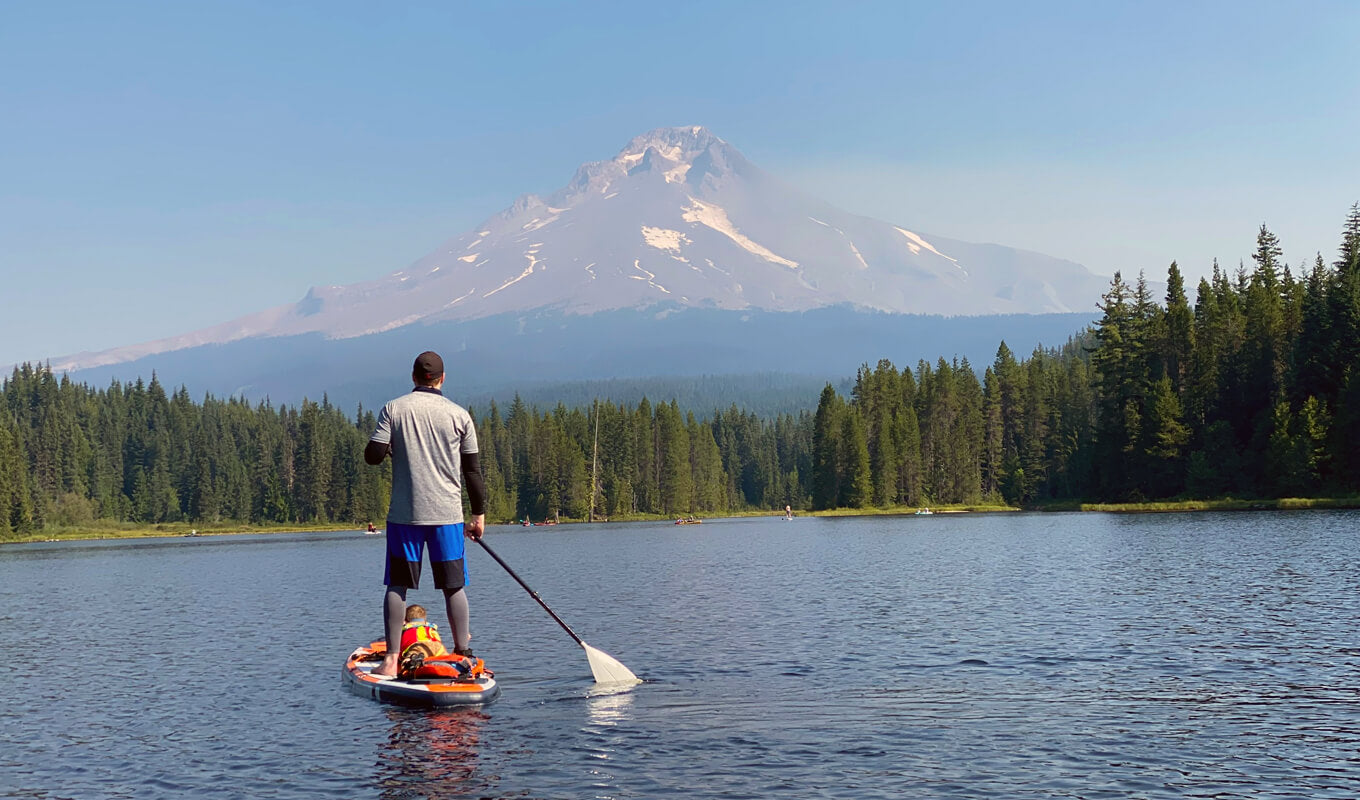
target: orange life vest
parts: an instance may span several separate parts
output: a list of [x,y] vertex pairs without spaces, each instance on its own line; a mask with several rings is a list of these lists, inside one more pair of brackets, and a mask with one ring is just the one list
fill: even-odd
[[452,654],[446,654],[427,659],[410,671],[409,675],[403,674],[404,679],[433,679],[474,680],[483,674],[489,674],[482,659]]
[[401,638],[401,657],[404,658],[411,647],[418,643],[423,643],[430,647],[433,651],[432,655],[441,655],[447,653],[439,634],[436,626],[423,619],[405,623]]

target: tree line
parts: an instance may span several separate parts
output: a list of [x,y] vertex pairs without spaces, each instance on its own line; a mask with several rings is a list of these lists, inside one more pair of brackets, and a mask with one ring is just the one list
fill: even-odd
[[1349,496],[1360,492],[1360,273],[1360,207],[1348,213],[1338,259],[1328,264],[1321,255],[1296,272],[1282,262],[1280,242],[1263,224],[1258,234],[1251,269],[1241,264],[1231,275],[1214,262],[1211,277],[1200,280],[1192,306],[1177,263],[1169,265],[1163,302],[1156,301],[1143,274],[1131,286],[1117,273],[1099,306],[1103,315],[1094,327],[1055,350],[1036,349],[1028,359],[1018,360],[1004,342],[980,378],[967,361],[920,363],[914,374],[884,361],[860,369],[848,400],[827,385],[814,418],[811,500],[814,508],[970,503],[993,499],[1019,505],[1071,499],[1131,501],[1173,498]]
[[[289,407],[208,396],[196,403],[183,387],[168,395],[157,377],[96,389],[26,363],[0,384],[0,534],[87,525],[101,519],[150,524],[171,522],[356,523],[384,518],[392,484],[390,461],[376,468],[363,463],[362,451],[377,422],[374,412],[359,408],[351,418],[325,400]],[[679,514],[805,503],[800,474],[807,475],[809,414],[781,415],[768,421],[733,407],[701,422],[672,402],[653,406],[645,397],[633,407],[600,402],[589,408],[539,410],[516,398],[504,418],[493,401],[486,415],[475,415],[491,520],[607,517],[634,514]]]
[[146,523],[231,521],[265,523],[352,521],[382,517],[390,490],[390,468],[368,468],[362,461],[362,450],[377,421],[373,413],[360,409],[352,421],[323,398],[320,404],[307,401],[294,408],[206,396],[201,403],[193,401],[184,387],[168,395],[154,374],[150,382],[114,383],[100,390],[53,375],[49,368],[20,365],[0,387],[0,532],[39,530],[46,526],[82,526],[101,519]]
[[[1160,303],[1142,274],[1131,286],[1117,273],[1100,304],[1101,320],[1063,345],[1018,358],[1003,341],[981,376],[966,359],[918,363],[913,371],[882,361],[859,369],[847,398],[828,383],[814,412],[783,413],[770,418],[733,406],[700,419],[675,402],[595,403],[542,410],[517,398],[503,411],[493,402],[476,419],[492,521],[722,512],[751,509],[919,506],[996,501],[1022,505],[1074,499],[1134,500],[1178,497],[1352,495],[1360,487],[1360,299],[1360,211],[1357,204],[1346,217],[1339,257],[1291,270],[1273,233],[1261,226],[1251,269],[1241,264],[1231,275],[1216,264],[1190,304],[1178,265],[1172,262]],[[0,384],[0,534],[108,520],[140,522],[348,523],[383,519],[390,490],[390,466],[367,467],[361,457],[376,416],[361,407],[350,417],[325,400],[289,407],[208,396],[196,403],[183,387],[168,395],[156,377],[96,389],[26,363]]]

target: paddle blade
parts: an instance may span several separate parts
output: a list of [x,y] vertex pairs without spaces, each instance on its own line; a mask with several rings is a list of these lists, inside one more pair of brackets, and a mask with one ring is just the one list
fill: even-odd
[[593,675],[597,683],[616,683],[629,682],[634,683],[641,682],[639,678],[620,662],[608,654],[581,641],[582,646],[586,652]]

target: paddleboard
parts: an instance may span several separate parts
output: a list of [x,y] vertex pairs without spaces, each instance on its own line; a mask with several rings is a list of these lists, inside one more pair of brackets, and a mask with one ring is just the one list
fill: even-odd
[[383,702],[416,707],[439,707],[484,705],[493,701],[501,692],[491,672],[486,670],[480,658],[468,665],[470,674],[454,677],[433,676],[429,677],[389,678],[370,674],[381,664],[386,648],[385,641],[376,641],[369,645],[356,648],[347,659],[342,672],[344,683],[354,693]]

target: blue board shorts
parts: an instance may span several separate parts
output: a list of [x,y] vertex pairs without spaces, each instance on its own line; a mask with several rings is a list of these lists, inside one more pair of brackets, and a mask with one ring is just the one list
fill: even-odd
[[458,589],[468,584],[465,557],[464,524],[432,525],[409,525],[387,521],[386,526],[387,553],[384,577],[386,585],[414,589],[418,588],[424,547],[429,544],[431,565],[436,589]]

